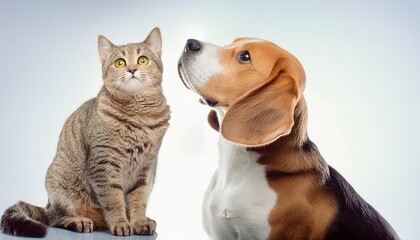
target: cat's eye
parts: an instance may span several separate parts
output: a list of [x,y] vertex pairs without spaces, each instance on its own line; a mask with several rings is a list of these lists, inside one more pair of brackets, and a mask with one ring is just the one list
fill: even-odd
[[145,56],[140,56],[138,60],[138,64],[142,66],[146,66],[149,62],[148,58]]
[[126,66],[126,63],[124,59],[120,58],[116,60],[115,63],[115,67],[119,69],[120,69]]

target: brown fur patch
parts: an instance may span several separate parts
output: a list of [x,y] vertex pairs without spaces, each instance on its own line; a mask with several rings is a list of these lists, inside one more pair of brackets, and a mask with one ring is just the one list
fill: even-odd
[[269,186],[278,193],[278,200],[276,206],[272,211],[269,218],[269,222],[272,227],[269,239],[323,239],[330,223],[332,222],[338,211],[338,207],[336,201],[326,190],[320,181],[320,177],[318,173],[312,171],[299,174],[288,174],[268,177]]
[[[258,85],[264,82],[268,77],[278,56],[274,54],[278,52],[278,48],[274,44],[264,43],[249,43],[232,48],[225,48],[221,50],[219,57],[219,62],[226,70],[219,74],[212,76],[200,90],[202,95],[219,102],[219,105],[228,106],[241,96]],[[245,50],[250,52],[252,64],[239,64],[236,55]],[[266,57],[261,57],[270,52],[272,52]]]
[[268,145],[256,148],[249,148],[250,151],[258,152],[261,156],[258,162],[266,166],[268,185],[278,194],[278,200],[276,205],[269,216],[269,222],[272,228],[269,239],[322,239],[324,236],[329,226],[333,221],[338,213],[339,207],[336,199],[329,193],[324,181],[328,176],[328,166],[320,154],[316,146],[308,138],[306,133],[307,113],[306,104],[303,97],[298,103],[294,112],[294,126],[289,134],[280,138]]

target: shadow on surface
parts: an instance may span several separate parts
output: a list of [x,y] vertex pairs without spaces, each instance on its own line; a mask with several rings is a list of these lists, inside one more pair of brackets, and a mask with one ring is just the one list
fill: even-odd
[[[126,236],[116,236],[112,235],[108,232],[104,232],[82,233],[78,233],[67,230],[49,227],[47,237],[39,239],[56,240],[154,240],[157,238],[157,234],[150,236],[142,236],[138,235]],[[33,238],[17,237],[0,233],[0,240],[18,240],[29,239],[33,240],[38,238]]]

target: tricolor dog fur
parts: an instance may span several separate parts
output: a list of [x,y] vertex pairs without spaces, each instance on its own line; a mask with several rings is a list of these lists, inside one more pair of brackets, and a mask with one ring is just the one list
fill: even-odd
[[220,47],[213,44],[193,39],[188,40],[178,63],[179,75],[186,87],[200,95],[201,102],[211,107],[208,120],[212,128],[220,132],[219,149],[219,165],[211,180],[203,202],[203,224],[206,232],[213,239],[354,239],[399,239],[397,234],[386,220],[370,205],[360,197],[347,181],[333,168],[328,165],[321,155],[316,146],[307,136],[307,107],[303,93],[306,81],[303,67],[293,55],[274,44],[264,40],[249,38],[238,38],[228,46]]

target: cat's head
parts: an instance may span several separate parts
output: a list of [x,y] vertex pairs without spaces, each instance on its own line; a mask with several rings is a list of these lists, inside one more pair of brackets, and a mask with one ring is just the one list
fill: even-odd
[[143,42],[133,43],[119,46],[114,44],[102,35],[98,36],[98,47],[102,68],[103,78],[105,87],[109,92],[114,93],[136,95],[148,90],[152,90],[160,86],[161,82],[163,69],[161,60],[162,44],[161,34],[159,28],[154,28]]

